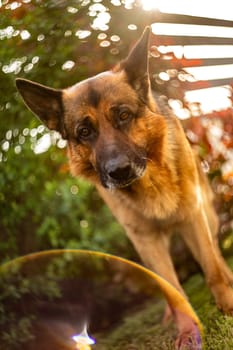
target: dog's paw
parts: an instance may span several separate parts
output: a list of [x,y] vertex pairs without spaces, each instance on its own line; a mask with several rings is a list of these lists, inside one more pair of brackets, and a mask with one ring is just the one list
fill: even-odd
[[201,339],[200,332],[197,327],[197,326],[194,325],[193,329],[179,334],[175,342],[175,346],[176,350],[201,350],[202,348],[202,343]]
[[225,286],[222,290],[220,294],[219,290],[217,294],[216,292],[214,296],[215,296],[216,304],[219,310],[223,312],[225,314],[231,316],[233,316],[233,289],[229,286]]
[[175,311],[175,317],[178,330],[178,335],[175,342],[175,346],[176,350],[201,350],[202,348],[202,344],[201,333],[200,329],[196,323],[195,323],[191,317],[176,310]]
[[233,316],[233,304],[231,303],[228,304],[225,300],[224,302],[217,302],[217,307],[220,311],[226,315],[231,316]]

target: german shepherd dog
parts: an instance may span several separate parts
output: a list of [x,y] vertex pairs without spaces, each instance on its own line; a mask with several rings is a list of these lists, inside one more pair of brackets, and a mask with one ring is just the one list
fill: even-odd
[[[185,295],[176,274],[169,251],[169,242],[173,231],[179,232],[204,272],[207,283],[219,308],[227,314],[233,314],[233,291],[231,287],[233,276],[220,253],[217,240],[218,220],[212,203],[213,195],[196,157],[187,140],[179,120],[173,116],[160,115],[151,89],[148,70],[148,50],[150,30],[148,26],[127,57],[115,66],[112,70],[106,71],[63,90],[54,89],[23,79],[17,79],[16,84],[26,104],[49,129],[56,130],[67,140],[68,156],[72,175],[81,176],[91,181],[126,232],[146,266],[162,276]],[[188,322],[174,310],[171,310],[179,330],[176,346],[179,350],[189,344],[189,336],[194,333],[194,326]]]

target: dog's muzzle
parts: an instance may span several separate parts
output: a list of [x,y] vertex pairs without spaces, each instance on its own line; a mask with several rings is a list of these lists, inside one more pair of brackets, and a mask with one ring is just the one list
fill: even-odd
[[111,158],[105,162],[100,172],[100,178],[102,183],[104,187],[111,189],[122,188],[130,185],[134,181],[143,175],[146,165],[145,159],[140,157],[136,159],[132,160],[125,154],[120,154],[112,158]]

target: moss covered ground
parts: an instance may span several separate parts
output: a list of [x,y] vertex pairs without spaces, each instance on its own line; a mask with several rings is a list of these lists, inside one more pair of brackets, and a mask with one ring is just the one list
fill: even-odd
[[[98,340],[98,349],[105,350],[161,350],[170,350],[174,349],[174,340],[176,332],[175,326],[172,323],[166,326],[162,325],[162,320],[164,309],[164,300],[157,303],[149,303],[141,310],[128,315],[120,325],[107,335]],[[184,288],[194,309],[199,317],[204,327],[205,336],[204,339],[203,350],[233,350],[233,317],[227,316],[219,312],[201,274],[195,274],[184,284]],[[233,270],[233,258],[227,261]]]

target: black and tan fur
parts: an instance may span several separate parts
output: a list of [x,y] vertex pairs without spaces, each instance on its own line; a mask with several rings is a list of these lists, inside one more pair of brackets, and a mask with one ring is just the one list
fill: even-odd
[[[17,79],[17,86],[28,107],[51,129],[59,131],[68,144],[68,154],[72,175],[84,177],[94,183],[100,194],[117,219],[121,223],[145,264],[165,278],[184,294],[174,269],[169,250],[169,241],[173,231],[179,232],[203,270],[206,280],[219,308],[229,314],[233,314],[233,291],[230,286],[233,280],[232,275],[220,253],[217,242],[218,220],[212,204],[213,196],[207,181],[176,117],[160,115],[152,95],[148,73],[148,44],[150,29],[146,28],[142,36],[126,59],[121,62],[112,69],[63,90],[56,90],[22,79]],[[180,332],[179,346],[182,346],[182,336],[190,330],[178,317],[177,321]]]

